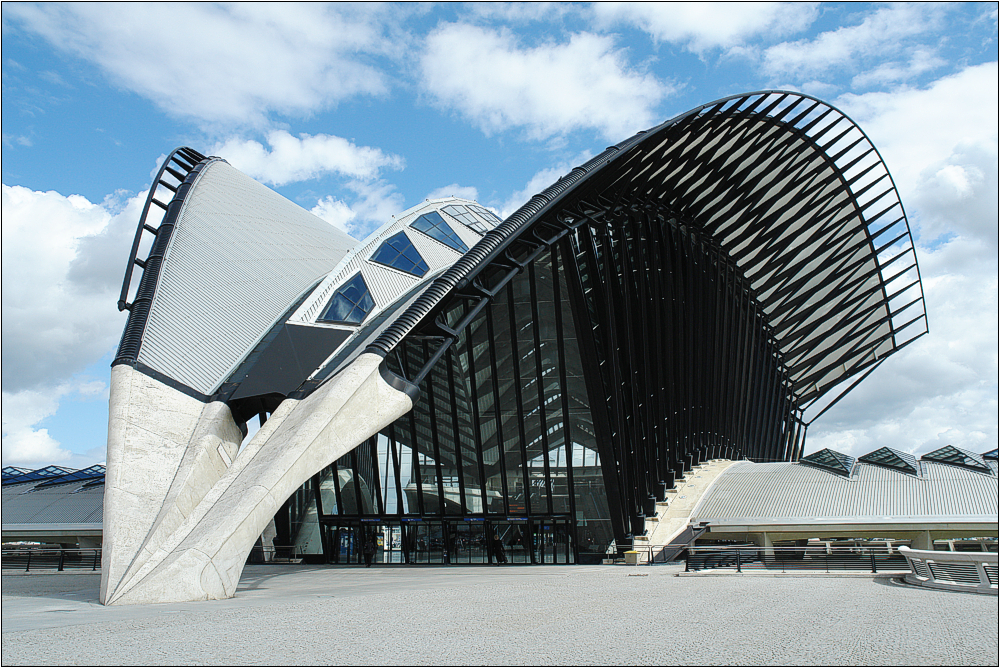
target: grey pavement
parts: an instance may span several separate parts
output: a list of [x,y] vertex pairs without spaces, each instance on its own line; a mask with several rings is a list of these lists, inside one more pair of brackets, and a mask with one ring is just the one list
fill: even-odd
[[902,585],[891,577],[744,576],[678,577],[678,566],[599,566],[461,567],[372,567],[248,566],[234,600],[105,608],[97,603],[99,573],[2,574],[2,665],[410,665],[977,665],[998,666],[998,597],[927,590]]

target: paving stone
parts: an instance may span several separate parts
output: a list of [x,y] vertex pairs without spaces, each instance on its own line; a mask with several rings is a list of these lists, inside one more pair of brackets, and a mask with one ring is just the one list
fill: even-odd
[[453,665],[460,664],[511,665],[998,665],[998,598],[992,596],[911,588],[889,577],[677,577],[677,566],[391,567],[375,568],[288,566],[248,566],[234,600],[105,608],[97,603],[99,574],[3,574],[3,665],[51,664],[212,665]]

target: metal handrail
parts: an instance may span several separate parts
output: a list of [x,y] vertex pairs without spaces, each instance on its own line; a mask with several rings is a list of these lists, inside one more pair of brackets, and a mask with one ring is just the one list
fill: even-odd
[[[131,249],[119,299],[117,303],[119,311],[131,310],[132,305],[126,301],[131,287],[133,270],[136,265],[145,270],[145,261],[138,259],[137,255],[144,232],[149,232],[155,236],[159,230],[146,223],[151,204],[155,204],[163,210],[167,209],[169,202],[165,203],[156,199],[155,195],[160,185],[174,193],[179,186],[198,163],[207,158],[203,154],[188,147],[180,147],[173,150],[164,160],[150,188],[141,213]],[[173,177],[173,180],[166,180],[165,176]],[[180,171],[170,165],[174,164]]]
[[74,570],[85,570],[96,571],[100,567],[102,551],[100,548],[33,548],[25,548],[3,549],[0,553],[0,561],[4,570],[21,570],[23,565],[24,572],[30,572],[33,565],[36,570],[55,570],[59,571]]
[[834,547],[823,544],[789,547],[729,546],[696,546],[689,548],[685,561],[685,572],[708,570],[733,570],[740,573],[748,570],[787,571],[861,571],[874,573],[883,572],[905,572],[908,568],[901,552],[890,545],[868,545],[853,547]]

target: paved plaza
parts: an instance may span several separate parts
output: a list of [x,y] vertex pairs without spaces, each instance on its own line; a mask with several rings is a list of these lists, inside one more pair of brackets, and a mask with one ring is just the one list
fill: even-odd
[[680,566],[371,567],[250,566],[246,570],[234,600],[104,608],[98,604],[99,573],[3,574],[2,665],[116,664],[135,665],[209,664],[214,665],[523,665],[991,665],[998,665],[998,599],[994,596],[925,590],[903,586],[889,576],[843,577],[744,575],[678,577]]

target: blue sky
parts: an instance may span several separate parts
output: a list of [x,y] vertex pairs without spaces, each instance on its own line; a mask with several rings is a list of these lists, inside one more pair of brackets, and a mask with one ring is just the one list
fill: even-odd
[[697,105],[734,93],[774,88],[804,91],[840,107],[869,134],[892,172],[914,231],[932,332],[890,360],[810,429],[807,451],[830,447],[857,455],[884,445],[921,453],[949,443],[979,452],[997,447],[997,3],[884,5],[855,3],[397,5],[3,4],[3,18],[3,464],[86,466],[104,459],[109,364],[125,321],[114,307],[139,209],[159,159],[180,144],[224,159],[359,239],[398,212],[432,195],[468,196],[505,214],[603,148]]

